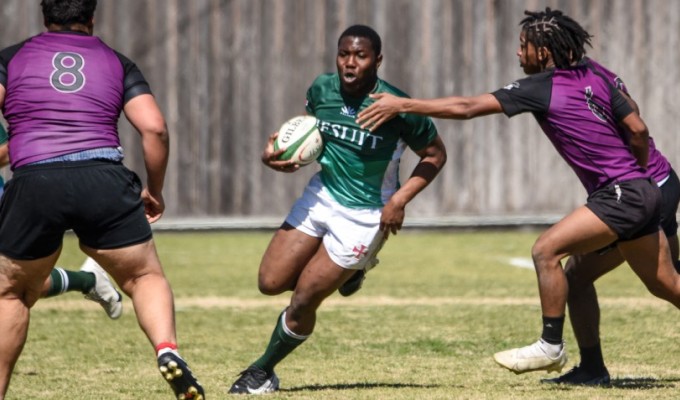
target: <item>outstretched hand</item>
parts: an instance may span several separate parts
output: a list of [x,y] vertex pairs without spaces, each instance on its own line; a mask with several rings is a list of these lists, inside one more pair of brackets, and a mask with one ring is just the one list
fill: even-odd
[[377,101],[359,113],[356,122],[361,125],[361,129],[367,129],[372,132],[376,130],[380,126],[400,113],[400,108],[404,99],[387,93],[376,93],[369,96]]
[[270,168],[277,171],[291,173],[297,171],[300,166],[292,161],[290,160],[279,160],[279,157],[287,150],[284,148],[278,150],[274,150],[274,142],[278,136],[278,132],[275,132],[270,135],[261,158],[263,163]]

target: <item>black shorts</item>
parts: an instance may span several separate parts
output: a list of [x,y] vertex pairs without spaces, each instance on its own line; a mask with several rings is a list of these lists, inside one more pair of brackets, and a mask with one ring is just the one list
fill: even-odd
[[680,180],[674,170],[672,168],[668,178],[660,187],[662,195],[662,201],[661,220],[660,224],[666,236],[671,237],[677,235],[678,226],[676,214],[677,216],[678,205],[680,202]]
[[661,217],[662,201],[661,191],[656,183],[651,179],[636,179],[609,185],[592,193],[588,198],[586,206],[617,234],[620,241],[624,241],[636,239],[658,231]]
[[61,246],[64,232],[72,228],[83,245],[96,249],[115,249],[145,242],[151,239],[152,234],[140,196],[142,187],[139,177],[120,163],[91,160],[89,161],[63,162],[25,166],[16,169],[6,186],[0,205],[0,253],[14,259],[27,260],[45,257],[55,252]]

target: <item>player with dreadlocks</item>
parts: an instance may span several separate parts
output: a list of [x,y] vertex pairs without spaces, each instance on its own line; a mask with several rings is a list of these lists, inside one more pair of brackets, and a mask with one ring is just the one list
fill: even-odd
[[586,52],[585,45],[591,46],[590,40],[592,36],[575,21],[558,10],[552,10],[546,7],[546,11],[536,12],[525,11],[525,15],[529,15],[521,21],[522,30],[525,32],[526,38],[529,42],[533,43],[536,48],[545,48],[549,49],[552,55],[552,60],[556,68],[568,68],[576,61],[580,60],[585,56]]
[[[673,265],[673,257],[677,258],[677,243],[672,257],[667,236],[676,236],[675,212],[678,204],[678,181],[666,159],[655,149],[646,126],[617,76],[584,55],[592,37],[578,23],[558,10],[547,9],[539,12],[524,12],[528,16],[521,21],[520,45],[517,54],[524,72],[529,75],[491,93],[468,97],[457,96],[435,99],[418,99],[398,98],[384,93],[372,95],[376,102],[359,113],[358,120],[362,128],[374,129],[400,113],[410,113],[441,118],[468,119],[502,112],[510,117],[527,111],[533,115],[558,152],[574,171],[588,193],[586,204],[578,208],[540,235],[532,249],[532,257],[537,275],[543,320],[543,330],[540,339],[531,345],[497,353],[493,356],[498,364],[517,373],[541,370],[560,371],[568,361],[562,339],[569,283],[572,293],[584,294],[577,306],[591,309],[587,321],[595,321],[594,333],[590,330],[596,345],[581,359],[600,368],[576,368],[552,383],[603,384],[610,380],[599,351],[597,300],[592,282],[625,259],[651,293],[680,308],[680,278]],[[561,260],[573,256],[568,263],[570,282],[562,269]],[[597,251],[609,247],[615,249],[598,260]],[[660,222],[669,228],[663,235],[659,228]],[[659,184],[670,188],[662,193]]]

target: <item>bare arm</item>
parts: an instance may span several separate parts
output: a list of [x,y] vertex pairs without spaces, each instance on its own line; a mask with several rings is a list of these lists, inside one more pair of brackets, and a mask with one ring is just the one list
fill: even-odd
[[647,126],[636,112],[632,112],[619,123],[631,133],[630,144],[631,151],[637,160],[638,165],[646,169],[649,156],[649,134]]
[[640,111],[637,104],[628,94],[621,90],[618,92],[623,96],[634,111],[632,114],[623,119],[619,124],[631,134],[630,145],[631,151],[636,158],[638,165],[646,168],[648,163],[649,153],[649,133],[645,123],[640,116]]
[[5,144],[0,145],[0,168],[7,166],[9,164],[8,143],[3,143]]
[[412,99],[400,97],[385,93],[371,94],[376,101],[364,110],[359,113],[357,120],[363,130],[367,128],[372,131],[387,121],[393,118],[400,113],[409,113],[437,118],[450,119],[469,119],[481,116],[504,112],[500,103],[492,94],[486,94],[470,97],[461,97],[457,96],[433,99]]
[[402,227],[403,221],[405,217],[405,206],[420,192],[433,181],[446,162],[447,156],[445,147],[440,137],[438,136],[424,148],[416,153],[421,157],[420,161],[414,169],[410,177],[390,199],[383,209],[380,226],[381,231],[385,232],[386,238],[391,233],[396,234]]
[[165,207],[162,193],[169,154],[169,136],[165,120],[153,96],[149,94],[143,94],[133,98],[126,103],[123,110],[127,118],[140,134],[141,138],[147,176],[147,185],[142,194],[148,221],[153,223],[161,217]]

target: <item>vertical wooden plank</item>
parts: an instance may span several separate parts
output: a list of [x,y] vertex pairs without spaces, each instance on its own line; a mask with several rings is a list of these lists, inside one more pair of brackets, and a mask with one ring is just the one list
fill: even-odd
[[[258,159],[267,135],[286,118],[303,112],[305,91],[316,74],[335,71],[336,38],[349,24],[362,23],[373,26],[384,39],[385,62],[379,74],[415,97],[470,95],[492,91],[523,75],[516,58],[518,26],[525,9],[561,8],[595,35],[589,54],[622,76],[638,102],[657,144],[675,166],[680,164],[680,141],[674,127],[680,124],[676,89],[679,78],[680,2],[667,0],[646,1],[586,0],[306,0],[119,0],[100,2],[96,16],[96,34],[138,64],[146,76],[167,119],[171,135],[171,156],[165,189],[168,216],[233,215],[283,215],[316,167],[307,167],[298,174],[283,176],[265,168]],[[499,116],[464,122],[435,121],[449,150],[449,163],[435,183],[419,197],[413,214],[565,213],[583,201],[584,190],[528,114],[509,119]],[[0,40],[5,47],[43,31],[39,1],[2,0]],[[143,175],[144,168],[138,136],[122,117],[119,132],[126,151],[126,164]],[[403,171],[406,176],[417,160],[411,156],[405,159]]]

